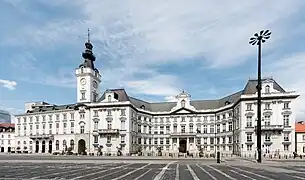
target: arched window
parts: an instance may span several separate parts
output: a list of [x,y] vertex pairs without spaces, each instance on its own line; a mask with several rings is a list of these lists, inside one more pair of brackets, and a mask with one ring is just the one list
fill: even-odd
[[265,87],[265,93],[270,93],[270,87],[271,86],[267,85]]
[[59,140],[56,140],[56,150],[59,150]]
[[84,69],[85,68],[81,67],[81,73],[84,73]]
[[67,144],[66,140],[63,140],[63,149],[66,150],[67,148]]
[[70,140],[70,146],[73,151],[74,149],[74,140]]
[[185,100],[182,100],[181,103],[181,107],[184,108],[185,106]]
[[111,95],[108,95],[108,102],[111,102]]

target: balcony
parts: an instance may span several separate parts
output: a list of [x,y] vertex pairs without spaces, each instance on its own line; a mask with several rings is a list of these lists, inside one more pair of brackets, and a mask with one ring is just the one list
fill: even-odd
[[101,134],[118,134],[119,133],[119,129],[99,129],[98,133]]
[[[284,128],[283,125],[262,125],[261,128],[262,131],[279,131],[279,132],[283,131]],[[255,126],[255,132],[257,130],[257,126]]]
[[169,135],[174,136],[185,136],[183,137],[192,136],[196,136],[196,133],[194,132],[173,132]]
[[49,134],[37,134],[35,135],[31,135],[29,136],[31,140],[32,139],[50,139],[54,137],[53,135]]

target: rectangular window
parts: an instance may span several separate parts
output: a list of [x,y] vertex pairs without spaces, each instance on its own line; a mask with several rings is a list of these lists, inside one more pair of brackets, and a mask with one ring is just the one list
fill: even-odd
[[289,145],[284,145],[284,151],[289,151]]
[[229,131],[232,131],[233,129],[233,127],[232,122],[229,122]]
[[95,110],[93,111],[94,113],[93,117],[98,117],[98,110]]
[[121,109],[121,116],[125,116],[125,109]]
[[220,124],[217,124],[217,133],[220,133]]
[[252,116],[247,116],[247,122],[246,127],[252,127]]
[[215,130],[214,125],[210,125],[210,133],[214,133]]
[[252,104],[247,104],[247,110],[250,111],[252,110]]
[[107,136],[107,143],[111,143],[111,136]]
[[67,119],[67,115],[65,114],[63,114],[63,120],[66,120]]
[[177,133],[177,125],[174,125],[173,131],[175,132],[173,133]]
[[107,116],[111,116],[111,110],[109,108],[107,111]]
[[289,141],[289,133],[284,133],[284,141]]
[[85,96],[85,92],[81,92],[81,100],[85,100],[86,99]]
[[265,115],[264,120],[265,126],[270,126],[271,122],[270,124],[270,115]]
[[154,144],[157,145],[158,143],[158,139],[156,138],[154,138]]
[[97,130],[98,128],[98,121],[95,121],[94,124],[94,130]]
[[124,145],[125,141],[125,136],[121,136],[121,143],[123,143]]
[[266,142],[270,142],[271,140],[271,135],[270,134],[266,134],[265,136],[265,140]]
[[81,126],[80,129],[80,133],[83,134],[84,134],[84,126]]
[[203,128],[203,133],[207,133],[207,125],[204,125]]
[[247,134],[247,142],[252,142],[252,134]]
[[181,133],[185,133],[185,125],[181,125]]
[[222,124],[222,128],[223,132],[226,132],[226,124],[224,124],[226,123]]
[[247,145],[247,151],[252,151],[252,145]]
[[123,119],[121,122],[121,130],[125,130],[125,121]]
[[98,136],[94,136],[94,143],[98,143]]
[[164,126],[160,126],[160,134],[164,134]]
[[289,102],[284,102],[284,109],[289,109]]
[[107,121],[107,129],[112,129],[112,125],[111,121]]
[[271,108],[270,107],[270,103],[265,103],[265,108],[266,110],[270,110]]
[[70,113],[70,116],[71,120],[74,120],[74,113]]
[[189,132],[192,133],[193,133],[193,125],[189,125]]
[[210,144],[214,144],[214,138],[210,138]]
[[290,126],[289,121],[289,115],[283,115],[283,119],[284,123],[283,122],[284,126]]

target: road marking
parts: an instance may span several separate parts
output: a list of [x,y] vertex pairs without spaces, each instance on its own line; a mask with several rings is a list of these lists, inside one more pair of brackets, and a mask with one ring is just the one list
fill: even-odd
[[217,180],[217,178],[212,175],[207,171],[197,164],[198,167],[212,179],[215,180]]
[[152,164],[150,163],[146,165],[132,171],[119,177],[112,179],[113,180],[117,180],[127,176],[139,170],[143,169],[148,166]]
[[166,166],[162,168],[161,172],[153,179],[155,180],[160,180],[163,176],[167,169],[169,165],[177,161],[171,161],[173,162],[169,162]]
[[137,180],[141,178],[146,175],[146,174],[152,170],[153,169],[148,169],[147,171],[136,178],[133,180]]
[[299,179],[305,180],[305,178],[298,176],[293,175],[290,177],[293,177]]
[[176,169],[176,175],[175,180],[179,180],[179,164],[177,164]]
[[255,173],[245,170],[235,167],[228,165],[227,166],[232,168],[238,170],[245,172],[249,174],[251,174],[259,177],[262,178],[270,180],[274,180],[274,179],[261,175],[260,175],[256,173]]
[[61,172],[54,173],[42,175],[30,178],[33,179],[41,179],[43,177],[52,175],[53,177],[53,175],[64,174],[75,172],[80,170],[81,169],[77,169],[73,170],[66,172],[61,171]]
[[232,170],[229,170],[232,172],[244,177],[252,180],[256,180],[256,179],[248,176],[240,173],[236,171]]
[[[84,177],[93,175],[108,171],[120,168],[123,168],[129,165],[130,165],[132,164],[127,164],[125,165],[124,165],[116,167],[111,168],[96,172],[83,175],[84,176],[79,176],[72,179],[72,180],[79,179]],[[100,177],[96,178],[94,179],[97,179],[102,178]],[[106,174],[109,175],[110,175],[110,174]],[[115,172],[117,172],[116,170]],[[110,173],[112,174],[114,173]],[[103,175],[102,177],[104,177]],[[93,180],[92,178],[91,180]]]
[[192,176],[194,180],[200,180],[198,177],[189,165],[187,165],[187,167],[190,172],[190,173]]
[[221,174],[229,179],[233,180],[237,180],[237,179],[232,177],[225,173],[209,165],[205,164],[204,165],[206,166]]

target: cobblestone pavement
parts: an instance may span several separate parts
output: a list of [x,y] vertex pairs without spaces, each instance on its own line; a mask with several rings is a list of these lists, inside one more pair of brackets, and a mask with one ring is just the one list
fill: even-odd
[[103,160],[97,163],[78,160],[73,163],[61,161],[55,161],[51,162],[43,160],[30,162],[20,161],[21,162],[9,161],[4,162],[3,159],[0,163],[0,179],[58,179],[71,179],[76,180],[80,179],[93,180],[99,179],[104,180],[177,180],[204,180],[208,179],[217,180],[224,180],[228,179],[233,180],[245,180],[243,179],[259,180],[263,179],[270,180],[274,180],[305,179],[304,165],[294,165],[282,163],[274,164],[269,164],[243,163],[240,161],[234,161],[218,164],[211,161],[176,161],[133,161],[131,160],[119,162],[114,162]]

